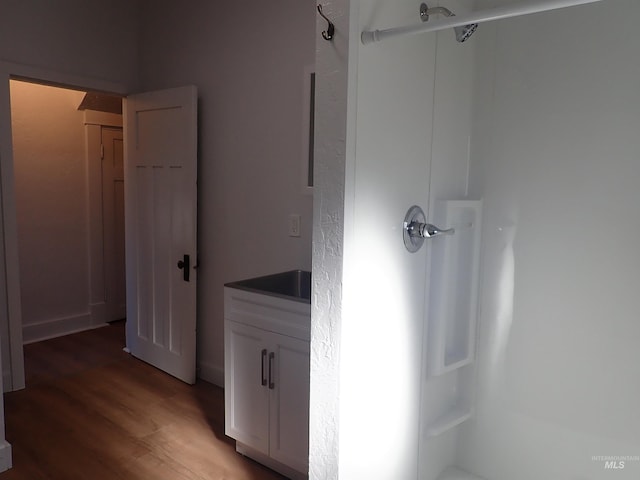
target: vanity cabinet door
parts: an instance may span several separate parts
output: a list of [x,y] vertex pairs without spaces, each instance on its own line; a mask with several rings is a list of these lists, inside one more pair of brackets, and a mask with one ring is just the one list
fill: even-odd
[[270,406],[270,457],[301,472],[308,472],[309,379],[309,358],[310,353],[309,342],[282,335],[272,334],[269,351],[273,352],[272,383]]
[[268,378],[268,339],[269,333],[259,329],[232,321],[226,321],[225,330],[225,434],[264,454],[269,456],[269,397],[270,391],[267,384]]

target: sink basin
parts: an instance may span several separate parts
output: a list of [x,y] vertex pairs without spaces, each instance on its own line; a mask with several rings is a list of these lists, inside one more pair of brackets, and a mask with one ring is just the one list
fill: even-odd
[[248,279],[225,284],[226,287],[234,288],[263,294],[271,296],[289,299],[305,303],[310,303],[311,295],[311,272],[299,270],[293,270],[276,274]]

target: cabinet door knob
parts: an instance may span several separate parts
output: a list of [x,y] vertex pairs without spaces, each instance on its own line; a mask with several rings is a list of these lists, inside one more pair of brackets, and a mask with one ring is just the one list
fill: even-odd
[[263,349],[261,353],[261,383],[262,387],[267,385],[266,370],[265,366],[267,354],[267,350]]
[[269,356],[269,389],[274,389],[275,387],[274,377],[273,372],[273,364],[275,357],[275,353],[270,351]]

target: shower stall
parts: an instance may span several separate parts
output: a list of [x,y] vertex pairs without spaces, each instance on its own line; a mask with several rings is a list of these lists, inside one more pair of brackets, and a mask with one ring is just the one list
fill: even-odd
[[638,0],[566,1],[506,0],[445,0],[422,3],[418,0],[333,0],[324,5],[324,13],[337,24],[333,42],[318,38],[314,252],[314,297],[312,309],[311,478],[402,480],[637,480],[640,476],[640,183],[640,40],[633,34],[640,12]]

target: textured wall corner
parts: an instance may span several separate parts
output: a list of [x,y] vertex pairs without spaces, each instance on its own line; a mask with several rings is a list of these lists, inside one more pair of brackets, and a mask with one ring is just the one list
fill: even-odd
[[336,0],[323,3],[323,11],[335,24],[336,34],[332,42],[325,41],[320,34],[328,25],[319,15],[316,27],[316,68],[315,167],[313,245],[313,287],[311,341],[310,446],[310,479],[338,479],[339,441],[339,383],[340,339],[342,312],[342,274],[343,264],[345,171],[347,152],[347,117],[350,10],[351,0]]

